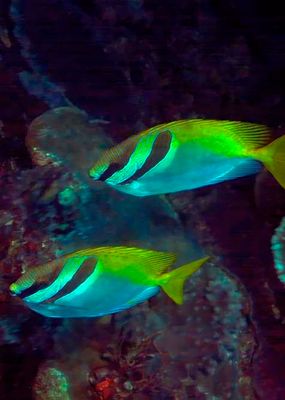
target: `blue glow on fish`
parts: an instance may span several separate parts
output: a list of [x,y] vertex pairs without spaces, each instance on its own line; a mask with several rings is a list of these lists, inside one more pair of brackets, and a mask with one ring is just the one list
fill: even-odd
[[[183,286],[186,279],[198,270],[201,265],[206,261],[207,257],[197,260],[168,272],[168,268],[175,262],[175,254],[156,251],[119,246],[117,247],[104,247],[84,249],[60,258],[42,266],[31,269],[10,286],[10,290],[21,297],[26,305],[33,310],[45,316],[52,317],[95,317],[115,313],[134,306],[158,293],[160,288],[177,304],[181,304],[183,300]],[[50,281],[47,279],[50,268]],[[43,283],[45,289],[40,289]]]
[[48,299],[54,295],[63,287],[70,281],[87,257],[73,257],[75,258],[68,259],[63,268],[60,274],[57,278],[51,285],[44,289],[42,289],[33,294],[29,296],[25,297],[25,301],[33,303],[39,303],[43,301]]
[[98,278],[101,269],[100,262],[98,262],[93,272],[82,284],[77,287],[77,289],[66,295],[60,298],[60,302],[67,302],[72,301],[75,297],[80,296],[85,292],[95,283]]
[[[194,119],[192,120],[183,120],[159,125],[129,138],[105,153],[94,165],[89,172],[90,177],[104,181],[120,191],[137,196],[147,196],[189,190],[257,173],[262,168],[262,162],[285,189],[285,135],[270,143],[270,130],[267,126],[245,122]],[[132,151],[126,168],[121,168],[121,162],[127,152]],[[107,176],[100,174],[103,165],[108,169],[110,165],[114,165]],[[139,139],[142,145],[136,150],[130,148],[129,143],[134,143]],[[157,139],[151,145],[146,139],[155,135]],[[142,158],[144,159],[144,163],[138,162]],[[171,142],[168,141],[171,135]]]

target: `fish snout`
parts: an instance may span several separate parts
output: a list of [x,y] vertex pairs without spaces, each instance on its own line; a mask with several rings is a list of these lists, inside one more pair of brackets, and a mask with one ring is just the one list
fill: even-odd
[[12,283],[9,287],[10,294],[14,296],[17,296],[18,294],[18,287],[16,283]]
[[12,283],[9,287],[9,288],[11,295],[21,297],[33,288],[33,287],[35,283],[35,277],[33,273],[26,273],[21,276],[18,280]]
[[108,164],[107,166],[100,166],[94,165],[89,171],[89,176],[94,180],[102,180],[101,177],[106,169],[108,168]]
[[89,171],[89,177],[90,177],[95,180],[99,180],[98,179],[100,176],[100,172],[99,174],[96,170],[96,168],[91,168]]
[[108,179],[112,177],[112,175],[119,171],[122,167],[120,163],[118,162],[113,161],[113,162],[106,164],[103,166],[93,167],[89,172],[89,174],[93,179],[104,182],[109,180]]

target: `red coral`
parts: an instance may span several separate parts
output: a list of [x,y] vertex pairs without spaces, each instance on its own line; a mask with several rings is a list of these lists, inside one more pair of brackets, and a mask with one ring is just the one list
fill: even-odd
[[97,384],[96,384],[95,388],[97,392],[99,395],[99,399],[102,400],[106,400],[111,399],[115,391],[114,388],[114,381],[110,378],[107,377],[102,381]]

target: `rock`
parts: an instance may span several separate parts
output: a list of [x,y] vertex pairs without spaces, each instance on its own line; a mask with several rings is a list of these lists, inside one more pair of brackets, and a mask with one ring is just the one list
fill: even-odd
[[58,369],[53,367],[41,366],[36,377],[35,381],[33,385],[33,390],[34,396],[36,400],[71,400],[69,393],[69,384],[66,377],[64,373]]

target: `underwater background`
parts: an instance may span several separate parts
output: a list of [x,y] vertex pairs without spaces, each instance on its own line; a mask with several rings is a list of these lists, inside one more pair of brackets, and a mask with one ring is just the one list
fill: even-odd
[[[106,187],[100,189],[88,178],[88,169],[105,149],[150,126],[167,121],[195,117],[249,121],[269,125],[277,138],[285,131],[285,17],[279,2],[251,0],[96,0],[0,0],[0,253],[0,400],[83,400],[88,399],[181,400],[260,399],[281,400],[285,398],[285,218],[285,192],[268,172],[219,184],[214,186],[170,195],[139,198],[128,196]],[[9,294],[9,285],[19,277],[26,266],[36,266],[62,254],[89,246],[121,244],[176,252],[181,263],[209,254],[212,260],[186,283],[184,304],[178,307],[162,293],[146,302],[117,314],[97,319],[49,319],[34,313]]]

